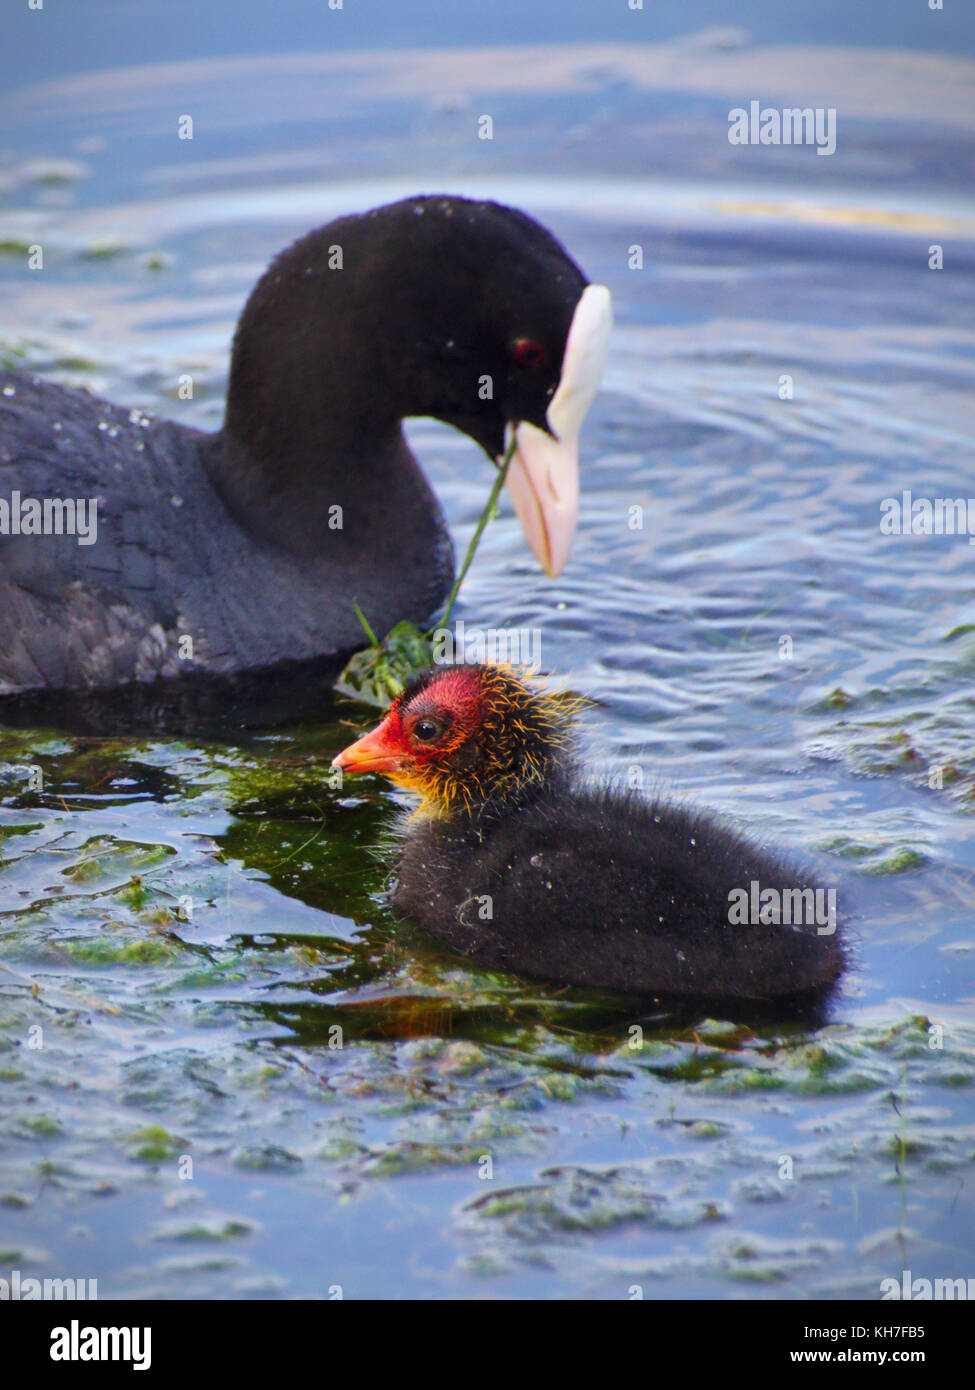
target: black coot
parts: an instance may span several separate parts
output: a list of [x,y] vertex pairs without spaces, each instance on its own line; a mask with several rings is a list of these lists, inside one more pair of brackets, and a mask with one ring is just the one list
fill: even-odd
[[[510,479],[514,502],[535,552],[551,573],[566,559],[577,512],[577,432],[600,375],[609,327],[608,292],[587,280],[552,235],[519,210],[456,197],[420,196],[334,222],[300,239],[272,262],[243,309],[234,340],[224,427],[215,436],[139,414],[25,374],[0,373],[0,694],[42,709],[41,691],[106,692],[135,683],[184,682],[189,675],[239,677],[314,661],[334,669],[363,641],[353,598],[379,633],[401,620],[427,621],[450,587],[454,558],[440,507],[403,438],[402,419],[426,414],[455,425],[497,459],[509,424],[522,420]],[[82,503],[72,525],[61,502]]]

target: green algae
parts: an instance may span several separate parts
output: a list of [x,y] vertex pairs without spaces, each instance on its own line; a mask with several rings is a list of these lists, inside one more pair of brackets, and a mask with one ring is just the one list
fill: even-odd
[[412,672],[432,664],[432,644],[429,635],[421,632],[411,623],[404,621],[399,623],[379,642],[360,614],[370,644],[350,659],[334,687],[338,693],[381,709],[386,707],[402,690]]
[[466,1147],[426,1144],[408,1141],[399,1141],[380,1151],[370,1153],[359,1166],[359,1171],[368,1177],[383,1178],[410,1173],[422,1173],[444,1165],[455,1166],[476,1165],[484,1156],[484,1150],[476,1146]]
[[290,1172],[301,1168],[303,1164],[302,1157],[280,1146],[269,1144],[267,1145],[246,1145],[234,1150],[233,1161],[236,1167],[252,1172]]
[[132,1137],[128,1150],[129,1156],[137,1161],[154,1164],[172,1160],[185,1150],[185,1142],[174,1138],[166,1129],[157,1125],[150,1125],[145,1127]]
[[468,1204],[467,1213],[478,1221],[503,1223],[508,1233],[523,1241],[532,1240],[543,1234],[550,1237],[565,1233],[602,1232],[632,1223],[656,1223],[663,1200],[648,1189],[639,1176],[619,1169],[596,1170],[568,1166],[542,1171],[539,1184],[503,1189],[496,1193],[488,1193]]
[[46,1139],[61,1136],[65,1132],[61,1121],[48,1115],[41,1115],[22,1117],[19,1122],[19,1127],[33,1137],[39,1139]]
[[79,354],[66,354],[56,358],[55,365],[59,368],[67,371],[90,372],[99,370],[100,364],[94,360]]
[[128,243],[121,239],[113,238],[97,238],[87,243],[80,253],[83,259],[98,261],[114,260],[125,255],[131,248]]
[[213,1217],[205,1221],[173,1222],[157,1229],[152,1238],[160,1241],[165,1240],[194,1243],[220,1243],[244,1239],[254,1234],[258,1228],[256,1223],[247,1219],[231,1217]]
[[93,940],[65,942],[62,948],[67,956],[78,964],[93,968],[103,968],[115,965],[166,965],[175,960],[179,953],[172,942],[151,936],[140,940],[119,941],[110,937],[100,937]]
[[916,850],[905,847],[888,853],[882,858],[863,865],[859,870],[863,875],[880,876],[890,876],[909,872],[923,867],[928,857]]

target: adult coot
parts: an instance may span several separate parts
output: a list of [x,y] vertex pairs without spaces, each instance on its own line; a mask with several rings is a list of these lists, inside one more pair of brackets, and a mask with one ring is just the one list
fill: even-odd
[[507,426],[520,422],[509,484],[526,536],[544,568],[556,574],[567,557],[577,511],[577,438],[602,370],[610,321],[608,290],[590,284],[553,235],[522,212],[498,204],[445,196],[419,196],[335,221],[301,238],[273,261],[245,304],[234,339],[224,426],[214,435],[143,415],[24,374],[0,373],[0,697],[45,691],[109,691],[132,684],[180,680],[192,672],[231,677],[323,658],[340,661],[363,642],[353,598],[378,632],[403,619],[428,620],[453,580],[453,554],[441,510],[403,437],[404,417],[431,415],[469,434],[494,460],[504,452]]
[[379,772],[422,796],[421,812],[405,822],[393,905],[447,944],[482,964],[564,984],[595,987],[626,995],[742,1001],[781,1001],[826,994],[843,970],[844,952],[836,916],[835,892],[753,845],[706,812],[614,789],[583,786],[572,769],[573,704],[536,688],[509,668],[480,665],[435,667],[413,679],[376,729],[337,755],[335,765],[350,772]]

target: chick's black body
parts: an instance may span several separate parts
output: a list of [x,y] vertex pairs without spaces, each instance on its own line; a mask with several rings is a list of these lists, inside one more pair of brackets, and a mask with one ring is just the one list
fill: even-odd
[[421,812],[404,822],[393,905],[450,947],[487,966],[563,984],[593,987],[625,995],[726,1000],[776,1000],[824,996],[844,968],[844,951],[834,891],[749,841],[710,813],[607,786],[585,786],[575,772],[572,727],[578,703],[551,695],[504,666],[456,665],[424,673],[412,681],[378,728],[341,753],[335,762],[342,768],[381,771],[425,798]]
[[530,802],[476,823],[463,815],[412,822],[403,845],[394,897],[395,907],[456,950],[487,966],[546,980],[640,996],[659,995],[708,998],[772,999],[820,991],[832,985],[842,969],[843,955],[837,932],[820,935],[818,925],[732,924],[730,893],[736,887],[750,894],[752,881],[782,894],[816,888],[808,875],[799,875],[702,811],[611,789],[578,788],[561,781],[547,786]]

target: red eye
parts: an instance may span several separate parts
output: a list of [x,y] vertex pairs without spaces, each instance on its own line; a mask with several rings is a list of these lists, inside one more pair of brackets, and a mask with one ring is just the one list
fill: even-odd
[[545,347],[535,339],[519,338],[513,343],[512,350],[513,359],[519,366],[529,368],[542,366],[548,357]]

